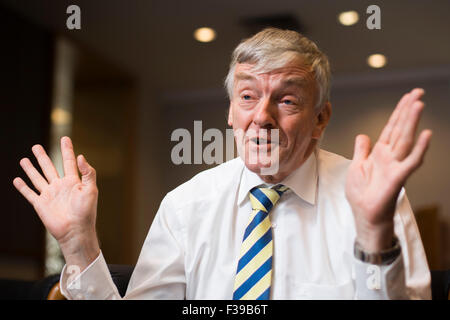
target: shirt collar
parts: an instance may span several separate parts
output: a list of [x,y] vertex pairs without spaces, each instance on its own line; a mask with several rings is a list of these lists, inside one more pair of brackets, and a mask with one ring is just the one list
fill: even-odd
[[[288,187],[297,195],[304,200],[312,205],[314,205],[316,201],[317,181],[318,176],[317,173],[317,165],[315,152],[313,152],[304,163],[281,182],[279,183]],[[255,173],[251,171],[244,165],[244,168],[241,180],[238,197],[238,205],[241,205],[244,200],[248,198],[248,192],[255,187],[261,185],[272,186],[265,182]]]

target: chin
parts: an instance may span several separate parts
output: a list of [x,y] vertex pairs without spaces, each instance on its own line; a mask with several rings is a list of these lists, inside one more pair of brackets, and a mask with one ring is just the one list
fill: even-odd
[[265,176],[269,176],[277,175],[279,172],[279,163],[278,161],[274,161],[270,163],[257,161],[256,164],[253,160],[253,162],[249,161],[249,159],[243,159],[246,166],[249,170],[259,175]]
[[278,172],[280,161],[280,149],[278,145],[274,147],[270,145],[262,147],[251,143],[246,145],[245,151],[245,155],[243,158],[241,152],[240,155],[244,162],[247,168],[251,171],[256,173],[260,175],[276,175]]
[[249,161],[245,162],[246,167],[251,171],[258,174],[260,173],[262,167],[259,163],[255,164],[251,163],[253,164],[251,164],[247,162]]

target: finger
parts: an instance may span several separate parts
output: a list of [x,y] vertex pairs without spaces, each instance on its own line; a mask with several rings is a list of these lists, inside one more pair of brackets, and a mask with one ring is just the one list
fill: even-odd
[[391,137],[389,141],[390,145],[396,145],[397,141],[402,134],[405,123],[409,117],[411,110],[412,105],[422,97],[424,93],[424,90],[420,88],[417,88],[412,90],[402,109],[396,122],[393,127]]
[[77,164],[82,176],[82,183],[88,185],[95,185],[96,183],[96,172],[94,168],[89,165],[89,164],[83,155],[79,155],[77,158]]
[[370,152],[371,144],[370,138],[366,135],[358,135],[355,140],[355,145],[354,150],[353,161],[359,162],[360,161],[365,160],[368,156]]
[[78,176],[77,165],[73,149],[72,140],[68,137],[65,137],[61,138],[61,149],[63,162],[64,172],[66,176],[71,175],[71,176],[75,175]]
[[27,185],[21,178],[18,177],[13,180],[13,184],[18,191],[26,198],[28,202],[34,206],[38,198],[38,195],[30,188]]
[[50,183],[55,179],[59,178],[59,176],[56,169],[53,164],[51,160],[48,156],[44,149],[41,145],[36,145],[32,147],[32,151],[36,158],[48,182]]
[[418,124],[425,104],[421,101],[415,101],[411,107],[408,116],[405,120],[404,126],[401,131],[400,136],[392,146],[392,149],[395,153],[398,159],[402,159],[408,155],[413,147]]
[[401,98],[394,111],[391,115],[389,119],[387,124],[380,135],[379,140],[380,142],[388,144],[395,124],[397,121],[401,112],[401,111],[408,100],[410,96],[410,93],[407,93]]
[[412,151],[409,156],[405,158],[404,162],[403,162],[407,171],[407,175],[411,174],[415,170],[422,164],[425,154],[428,149],[432,134],[432,130],[425,130],[421,132],[421,133]]
[[46,181],[33,165],[29,159],[28,158],[24,158],[19,162],[24,171],[36,189],[40,192],[48,185],[47,181]]

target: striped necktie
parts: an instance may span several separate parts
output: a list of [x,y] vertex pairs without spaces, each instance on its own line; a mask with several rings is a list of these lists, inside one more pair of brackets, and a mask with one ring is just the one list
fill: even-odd
[[273,244],[271,223],[269,217],[269,212],[288,188],[282,185],[278,185],[272,188],[253,188],[249,195],[252,206],[252,212],[244,234],[235,280],[233,300],[268,300],[270,297],[270,293],[272,269]]

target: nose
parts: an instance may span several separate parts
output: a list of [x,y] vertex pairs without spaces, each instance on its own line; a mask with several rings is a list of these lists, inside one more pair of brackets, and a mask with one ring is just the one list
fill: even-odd
[[260,100],[255,110],[253,118],[253,122],[257,125],[262,128],[274,128],[276,125],[276,110],[275,106],[271,103],[270,98],[265,98]]

